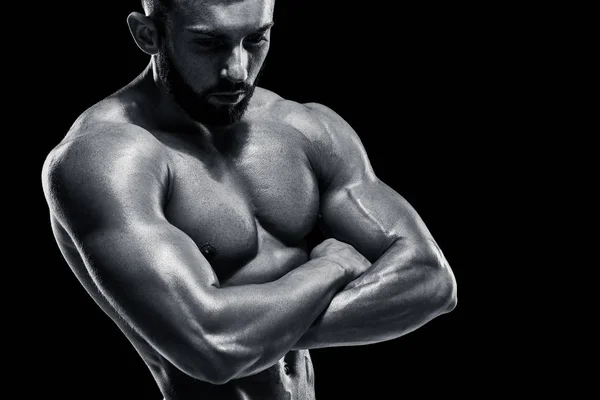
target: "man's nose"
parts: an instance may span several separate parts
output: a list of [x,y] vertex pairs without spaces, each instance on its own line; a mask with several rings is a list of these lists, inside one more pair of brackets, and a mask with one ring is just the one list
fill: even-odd
[[248,77],[248,54],[241,44],[233,48],[229,54],[225,65],[221,72],[221,77],[229,80],[235,83],[244,82]]

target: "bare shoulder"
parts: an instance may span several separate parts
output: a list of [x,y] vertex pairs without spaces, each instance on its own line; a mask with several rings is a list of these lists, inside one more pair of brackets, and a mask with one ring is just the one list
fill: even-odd
[[324,179],[332,178],[338,171],[355,169],[372,172],[368,158],[359,136],[350,124],[337,112],[332,108],[324,104],[316,102],[310,102],[302,103],[280,97],[275,94],[271,94],[267,97],[270,101],[265,108],[272,117],[302,133],[310,144],[308,152],[314,167],[318,169]]
[[[168,154],[165,148],[150,132],[128,121],[115,118],[105,118],[93,111],[87,111],[78,118],[64,138],[45,158],[42,169],[42,186],[51,212],[60,214],[64,206],[75,207],[98,198],[117,200],[124,191],[125,183],[135,185],[137,180],[144,181],[153,185],[166,187],[168,175]],[[142,175],[145,179],[137,179]]]
[[268,113],[270,118],[274,118],[290,126],[304,134],[310,141],[320,146],[330,147],[335,145],[335,142],[347,140],[357,139],[358,137],[353,129],[340,114],[330,107],[324,104],[316,102],[309,102],[303,103],[288,99],[282,97],[265,89],[261,89],[259,97],[259,103],[264,112]]

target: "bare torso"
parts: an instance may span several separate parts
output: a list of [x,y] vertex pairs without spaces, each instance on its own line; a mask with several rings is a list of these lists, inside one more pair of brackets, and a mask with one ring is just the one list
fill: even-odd
[[[235,129],[222,133],[222,145],[205,139],[202,132],[167,130],[133,104],[132,99],[142,95],[132,90],[108,99],[87,111],[77,124],[90,126],[76,131],[86,134],[102,135],[92,129],[96,121],[108,120],[138,125],[145,129],[167,149],[168,157],[156,163],[168,163],[170,174],[168,182],[164,182],[165,214],[169,221],[192,239],[212,266],[221,286],[268,282],[279,278],[308,260],[307,238],[315,228],[319,211],[319,183],[311,165],[311,144],[288,113],[296,106],[258,88],[255,98],[261,103],[260,109],[249,112],[248,121],[237,125]],[[312,363],[308,351],[291,351],[274,366],[258,374],[219,385],[213,385],[190,377],[179,370],[157,352],[122,319],[98,292],[72,242],[55,218],[53,228],[61,249],[71,268],[96,302],[116,323],[144,359],[166,399],[247,400],[314,399],[314,383]],[[64,141],[77,139],[67,136]]]

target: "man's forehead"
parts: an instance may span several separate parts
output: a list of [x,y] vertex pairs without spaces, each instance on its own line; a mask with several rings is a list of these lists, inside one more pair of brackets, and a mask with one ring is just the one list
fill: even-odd
[[185,28],[202,27],[211,27],[215,29],[232,29],[248,27],[255,25],[263,25],[272,21],[273,15],[273,9],[275,0],[175,0],[176,7],[174,9],[178,23],[183,24]]

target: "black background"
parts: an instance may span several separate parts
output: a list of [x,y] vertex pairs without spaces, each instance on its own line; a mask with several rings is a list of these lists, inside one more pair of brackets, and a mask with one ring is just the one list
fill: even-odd
[[[401,194],[415,207],[441,246],[455,273],[459,290],[458,308],[399,340],[374,345],[312,351],[316,374],[317,399],[394,399],[451,394],[461,396],[509,391],[522,377],[523,361],[502,367],[512,337],[508,321],[495,311],[494,289],[501,276],[492,272],[502,255],[495,252],[497,232],[509,223],[502,208],[517,199],[506,171],[519,156],[519,118],[525,111],[534,86],[533,72],[528,62],[532,49],[522,41],[535,40],[535,35],[524,36],[520,18],[506,19],[502,8],[449,6],[366,3],[277,0],[269,57],[261,85],[296,102],[318,101],[334,109],[352,125],[362,139],[377,175]],[[51,233],[40,177],[43,160],[82,111],[129,82],[146,66],[148,59],[134,44],[125,23],[128,12],[141,9],[137,1],[107,1],[103,2],[51,2],[26,15],[24,54],[28,80],[15,101],[37,111],[28,124],[36,131],[32,178],[38,182],[28,216],[36,228],[36,245],[31,254],[45,262],[35,270],[34,309],[19,315],[28,325],[28,353],[15,368],[26,391],[40,390],[67,399],[162,399],[152,377],[127,340],[84,292],[60,255]]]

